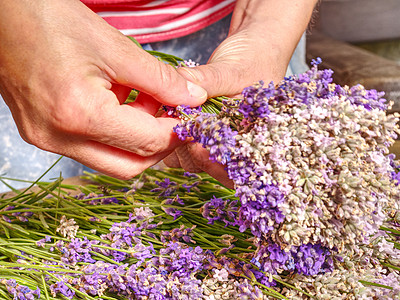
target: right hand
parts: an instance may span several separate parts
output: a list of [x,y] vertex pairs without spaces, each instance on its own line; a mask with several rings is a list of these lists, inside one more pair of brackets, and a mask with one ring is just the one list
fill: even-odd
[[[24,140],[42,149],[70,157],[92,168],[115,177],[128,179],[161,160],[181,144],[172,129],[179,121],[171,118],[155,117],[161,103],[174,106],[181,104],[196,106],[202,104],[207,98],[206,90],[189,82],[172,67],[160,62],[140,48],[77,0],[43,0],[39,1],[21,0],[0,0],[0,91],[11,111],[20,133]],[[132,88],[142,91],[134,104],[122,105]]]

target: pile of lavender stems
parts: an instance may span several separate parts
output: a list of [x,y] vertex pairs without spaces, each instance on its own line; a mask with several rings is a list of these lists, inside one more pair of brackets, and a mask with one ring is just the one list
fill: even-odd
[[[388,107],[381,93],[358,86],[349,88],[333,84],[331,70],[317,70],[318,59],[309,72],[287,78],[277,85],[259,83],[245,89],[241,99],[211,98],[200,108],[165,108],[171,116],[179,116],[183,122],[174,129],[181,139],[191,138],[209,150],[211,160],[223,164],[236,189],[228,189],[207,174],[192,174],[179,169],[149,169],[132,180],[124,181],[97,174],[87,174],[90,183],[80,186],[63,184],[62,177],[52,182],[34,181],[36,188],[17,191],[0,199],[0,299],[285,299],[397,299],[400,292],[400,264],[399,163],[388,150],[398,133],[398,116],[385,113]],[[175,65],[180,64],[175,57],[158,54],[161,60]]]
[[[250,232],[241,232],[224,222],[237,218],[238,203],[234,190],[228,189],[206,174],[191,174],[179,169],[169,169],[161,170],[149,169],[131,181],[123,181],[102,175],[88,174],[86,178],[94,182],[83,186],[65,185],[60,179],[50,183],[37,182],[35,191],[24,190],[13,196],[4,196],[0,202],[0,299],[7,299],[265,299],[269,298],[286,299],[275,289],[268,287],[274,278],[260,271],[251,261],[255,250]],[[285,276],[278,276],[274,284],[282,287],[295,289]],[[262,276],[268,285],[256,280]]]

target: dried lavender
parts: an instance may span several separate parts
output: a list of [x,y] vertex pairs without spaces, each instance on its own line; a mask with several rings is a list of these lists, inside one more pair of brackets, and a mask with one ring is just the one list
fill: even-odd
[[397,125],[398,115],[386,115],[387,105],[380,92],[365,89],[360,85],[349,88],[332,83],[332,70],[317,70],[318,59],[307,73],[287,78],[276,87],[272,82],[265,88],[262,82],[243,90],[243,100],[228,102],[225,108],[219,113],[194,112],[191,116],[184,114],[182,123],[174,129],[181,139],[192,138],[210,151],[210,159],[225,165],[229,176],[235,183],[236,194],[240,200],[237,223],[240,231],[251,230],[258,248],[257,259],[261,268],[269,272],[295,271],[300,274],[313,275],[333,270],[332,255],[345,252],[348,247],[368,242],[369,237],[377,232],[388,212],[398,209],[399,190],[395,188],[398,184],[393,159],[389,154],[388,147],[392,145],[399,131]]
[[59,227],[56,230],[56,232],[59,232],[63,237],[67,237],[71,239],[75,237],[79,228],[79,227],[74,220],[75,219],[67,219],[66,216],[62,216]]

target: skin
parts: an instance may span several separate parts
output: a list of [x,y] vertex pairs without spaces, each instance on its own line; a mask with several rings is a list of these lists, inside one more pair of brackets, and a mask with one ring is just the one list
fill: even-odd
[[[161,104],[175,105],[184,104],[198,106],[209,97],[221,95],[232,96],[240,94],[242,89],[261,79],[276,82],[283,78],[291,56],[310,19],[316,0],[239,0],[236,5],[228,37],[215,51],[207,64],[193,69],[181,68],[177,70],[160,62],[139,48],[77,0],[43,0],[39,1],[23,0],[0,0],[0,92],[10,109],[21,136],[26,141],[42,149],[68,156],[98,171],[123,179],[131,178],[164,158],[167,165],[184,168],[190,171],[206,171],[228,186],[232,185],[221,165],[209,162],[207,153],[200,145],[180,142],[172,130],[179,120],[155,116]],[[142,92],[133,104],[122,105],[132,87]]]

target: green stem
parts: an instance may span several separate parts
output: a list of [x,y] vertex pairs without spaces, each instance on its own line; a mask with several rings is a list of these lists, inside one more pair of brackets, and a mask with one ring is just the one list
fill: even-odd
[[[59,268],[52,266],[45,265],[25,264],[18,263],[0,262],[0,267],[1,265],[4,269],[23,268],[30,268],[39,270],[59,272],[62,273],[68,273],[85,274],[84,272],[70,269]],[[26,270],[32,273],[37,273],[36,271]],[[15,271],[19,271],[21,270],[17,270]]]
[[42,291],[44,291],[44,293],[46,300],[50,300],[48,292],[46,283],[43,271],[41,275],[42,284],[43,288],[42,286]]

